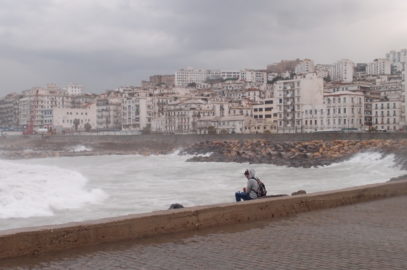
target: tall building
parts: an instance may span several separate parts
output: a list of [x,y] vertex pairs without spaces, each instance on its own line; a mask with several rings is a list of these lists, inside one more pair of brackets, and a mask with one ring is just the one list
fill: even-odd
[[315,67],[314,62],[310,59],[305,59],[296,65],[295,69],[295,73],[298,74],[302,74],[311,73],[315,72]]
[[391,63],[392,74],[398,73],[402,72],[405,68],[405,64],[407,63],[407,49],[403,49],[399,51],[392,50],[386,54],[386,59],[388,59]]
[[201,69],[185,68],[187,69],[181,69],[176,72],[175,77],[175,86],[181,87],[185,87],[192,83],[202,83],[208,80],[213,79],[220,79],[221,77],[221,71],[217,70]]
[[330,76],[332,81],[343,82],[348,83],[353,81],[354,65],[354,63],[350,60],[346,59],[342,59],[334,64],[331,69],[330,72]]
[[382,58],[380,59],[376,59],[372,62],[367,64],[366,71],[367,74],[372,75],[390,75],[391,73],[391,64],[390,60]]
[[277,120],[277,133],[292,133],[303,132],[304,127],[303,124],[303,116],[304,106],[308,105],[317,106],[323,104],[323,80],[314,73],[310,73],[302,76],[298,76],[295,80],[287,80],[277,81],[274,86],[274,96],[275,102],[274,107]]
[[71,84],[69,85],[64,89],[68,94],[69,95],[75,96],[76,95],[81,95],[83,90],[83,87],[81,85],[75,84]]

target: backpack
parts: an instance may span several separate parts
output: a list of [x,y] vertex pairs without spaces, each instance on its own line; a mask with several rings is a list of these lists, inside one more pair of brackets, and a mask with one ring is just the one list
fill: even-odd
[[261,180],[257,178],[253,178],[257,181],[259,187],[257,192],[256,193],[258,197],[262,197],[266,196],[267,192],[266,188],[264,184]]

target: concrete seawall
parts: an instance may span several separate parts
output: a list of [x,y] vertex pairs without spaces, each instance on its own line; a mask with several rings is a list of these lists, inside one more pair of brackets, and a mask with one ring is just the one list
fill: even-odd
[[364,186],[328,192],[324,192],[305,195],[262,199],[238,203],[221,204],[195,207],[133,215],[60,225],[2,231],[0,233],[0,259],[28,255],[32,255],[61,250],[123,240],[133,239],[137,240],[145,237],[161,235],[185,231],[191,231],[216,226],[260,220],[279,218],[297,214],[303,212],[335,207],[394,196],[407,195],[407,177],[399,181]]

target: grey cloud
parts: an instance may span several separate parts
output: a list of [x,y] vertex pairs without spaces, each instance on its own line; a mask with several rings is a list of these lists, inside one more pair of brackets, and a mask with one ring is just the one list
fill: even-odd
[[[403,0],[394,1],[391,6],[381,1],[367,0],[354,1],[348,0],[287,0],[283,1],[259,0],[252,1],[236,0],[213,1],[181,0],[164,1],[154,0],[86,0],[80,1],[58,0],[17,1],[3,0],[0,12],[0,67],[5,73],[0,74],[0,91],[6,92],[28,88],[39,81],[43,84],[53,81],[64,82],[75,81],[86,84],[91,91],[117,87],[123,84],[135,84],[153,73],[173,73],[177,69],[185,66],[230,68],[263,67],[268,63],[278,61],[282,58],[311,57],[317,61],[330,62],[343,57],[366,60],[383,56],[386,50],[402,48],[407,40],[400,35],[403,31],[402,24],[388,23],[393,32],[386,31],[387,20],[401,18],[407,6]],[[19,73],[26,74],[26,80],[10,81]],[[386,36],[386,42],[380,42],[379,36]],[[33,74],[40,79],[34,81]],[[376,44],[367,48],[366,44]]]

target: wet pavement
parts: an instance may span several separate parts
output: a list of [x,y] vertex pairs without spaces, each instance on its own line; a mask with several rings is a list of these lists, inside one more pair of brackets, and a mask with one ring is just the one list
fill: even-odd
[[157,238],[108,244],[95,247],[66,251],[38,257],[27,257],[0,262],[0,269],[132,269],[301,269],[407,269],[407,196],[404,196],[336,208],[299,214],[293,217],[276,220],[250,223],[205,230],[199,232],[179,234]]

